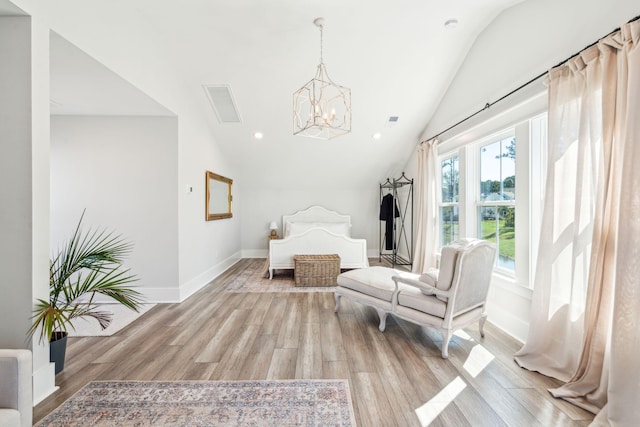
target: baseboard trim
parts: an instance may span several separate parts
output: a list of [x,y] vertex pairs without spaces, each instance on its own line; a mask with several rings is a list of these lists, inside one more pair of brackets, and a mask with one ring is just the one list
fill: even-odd
[[246,249],[241,251],[241,258],[245,259],[246,258],[267,258],[268,252],[268,250],[264,249]]
[[183,301],[205,286],[236,263],[241,259],[241,252],[236,252],[236,253],[210,268],[204,272],[180,286],[179,293],[179,302]]
[[143,288],[138,290],[144,295],[144,303],[173,303],[180,302],[179,298],[180,294],[179,288],[175,287],[168,287],[164,288]]
[[380,251],[377,249],[368,249],[367,252],[367,257],[370,258],[379,258],[380,256]]
[[50,362],[33,373],[33,407],[60,388],[55,385],[55,363]]
[[529,323],[517,317],[505,310],[493,304],[489,304],[487,307],[488,320],[495,326],[523,344],[526,340],[529,327]]

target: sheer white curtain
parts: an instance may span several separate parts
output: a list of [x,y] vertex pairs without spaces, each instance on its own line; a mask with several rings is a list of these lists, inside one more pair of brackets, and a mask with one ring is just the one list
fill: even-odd
[[640,410],[637,403],[640,390],[640,369],[637,361],[640,356],[640,336],[637,330],[640,318],[640,283],[638,250],[640,203],[637,196],[639,180],[638,164],[629,160],[640,144],[638,127],[640,88],[640,54],[637,47],[640,36],[640,25],[637,21],[623,27],[621,31],[607,37],[565,64],[551,71],[549,78],[549,134],[548,169],[540,247],[537,264],[530,330],[526,343],[516,355],[516,361],[522,366],[569,382],[551,393],[596,413],[609,402],[608,408],[597,417],[595,424],[629,425],[640,420]]
[[[617,75],[616,83],[609,88],[616,93],[615,104],[611,103],[608,107],[615,108],[615,119],[612,134],[621,144],[617,165],[620,198],[615,215],[618,221],[612,325],[610,335],[610,354],[605,354],[604,374],[608,371],[608,383],[604,382],[598,387],[607,389],[607,404],[595,419],[594,425],[611,426],[624,426],[639,425],[640,418],[640,312],[640,130],[640,20],[621,27],[621,32],[607,39],[611,51],[616,53],[617,69],[612,67],[611,73]],[[596,377],[597,371],[592,374],[588,358],[584,360],[585,376],[576,375],[576,382],[579,387],[585,378]]]
[[548,165],[540,242],[537,263],[529,333],[525,346],[516,354],[516,361],[522,366],[565,381],[569,380],[577,368],[583,333],[583,316],[587,290],[587,280],[592,241],[597,178],[600,168],[602,142],[599,109],[600,86],[596,83],[599,66],[596,54],[592,49],[569,63],[550,71],[548,84],[549,100],[548,123]]
[[422,143],[417,148],[417,156],[418,168],[416,182],[417,228],[413,269],[413,273],[421,273],[431,267],[435,267],[435,253],[438,247],[438,210],[440,196],[439,187],[437,140],[433,139]]

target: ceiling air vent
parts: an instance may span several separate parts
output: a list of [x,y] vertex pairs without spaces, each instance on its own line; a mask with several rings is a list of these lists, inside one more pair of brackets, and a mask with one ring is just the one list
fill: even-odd
[[203,85],[203,87],[220,123],[239,123],[241,122],[239,114],[229,85]]
[[390,116],[387,122],[387,125],[385,125],[389,128],[396,126],[399,120],[399,117],[397,116]]

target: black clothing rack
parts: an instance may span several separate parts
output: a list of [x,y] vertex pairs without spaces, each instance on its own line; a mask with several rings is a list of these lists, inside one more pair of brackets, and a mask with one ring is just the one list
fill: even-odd
[[[412,266],[413,260],[413,223],[414,219],[413,212],[413,179],[408,179],[403,171],[400,178],[392,180],[388,178],[384,183],[380,184],[380,197],[381,211],[383,204],[383,199],[388,193],[392,196],[390,218],[386,217],[386,221],[391,221],[391,224],[387,223],[387,232],[385,232],[385,222],[380,222],[380,244],[379,261],[386,260],[391,263],[393,267],[399,265]],[[398,189],[408,186],[408,190],[405,201],[398,197]],[[389,235],[391,236],[391,242],[387,242]],[[410,210],[409,222],[406,220]]]

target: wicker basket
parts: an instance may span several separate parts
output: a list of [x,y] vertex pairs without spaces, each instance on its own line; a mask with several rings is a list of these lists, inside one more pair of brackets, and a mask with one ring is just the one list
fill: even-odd
[[337,286],[337,277],[340,273],[340,257],[336,254],[330,255],[294,255],[294,267],[295,285],[300,287],[313,286]]

